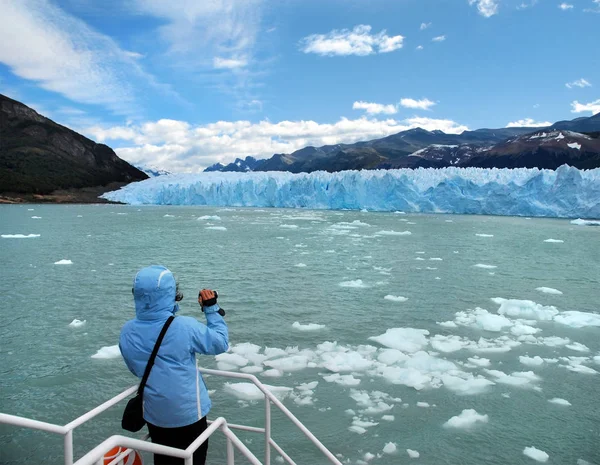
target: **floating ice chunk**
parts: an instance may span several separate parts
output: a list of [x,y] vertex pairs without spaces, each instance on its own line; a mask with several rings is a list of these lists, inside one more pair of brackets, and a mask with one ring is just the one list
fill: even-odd
[[514,324],[511,320],[502,315],[491,314],[486,310],[481,308],[477,308],[474,310],[470,310],[466,312],[457,312],[456,315],[455,322],[460,325],[495,332],[499,332],[506,327],[510,327]]
[[292,355],[292,356],[271,360],[266,361],[262,364],[269,367],[274,368],[282,372],[288,372],[299,371],[307,368],[309,360],[308,356],[302,355]]
[[570,339],[566,338],[563,338],[555,336],[549,336],[551,337],[538,338],[538,342],[549,347],[556,347],[563,346],[570,343]]
[[197,220],[210,221],[220,221],[221,219],[221,217],[216,215],[205,215],[197,218]]
[[381,420],[385,421],[392,422],[395,420],[395,416],[393,415],[383,415],[381,418]]
[[368,462],[377,456],[369,452],[368,452],[364,454],[363,459]]
[[369,337],[369,339],[379,343],[384,346],[402,351],[411,353],[419,351],[428,344],[427,337],[429,335],[429,331],[421,329],[409,328],[392,328],[387,330],[384,334],[377,336]]
[[35,211],[33,210],[35,209],[32,208],[28,209],[28,211]]
[[120,357],[121,353],[118,345],[114,345],[112,346],[105,346],[99,349],[95,354],[91,356],[91,358],[100,359],[112,359]]
[[506,336],[502,336],[493,340],[489,340],[481,337],[477,342],[470,341],[466,347],[468,349],[474,352],[487,353],[502,353],[510,351],[514,347],[521,345],[521,342],[512,339]]
[[559,405],[566,406],[571,406],[572,404],[568,401],[564,399],[560,398],[552,398],[554,399],[549,399],[548,402]]
[[388,300],[394,302],[405,302],[409,299],[408,298],[401,296],[387,295],[383,298],[386,300]]
[[234,353],[221,353],[223,354],[216,355],[215,359],[220,370],[225,370],[231,366],[236,367],[242,367],[248,365],[248,359],[238,354]]
[[66,259],[62,259],[54,263],[56,265],[70,265],[74,263],[70,260]]
[[[255,401],[264,399],[264,394],[257,386],[252,383],[243,383],[225,383],[224,386],[225,391],[244,401]],[[280,400],[286,398],[292,390],[292,388],[280,386],[263,385]]]
[[280,228],[291,229],[296,229],[299,227],[296,225],[284,224],[280,224],[279,226]]
[[332,352],[326,352],[321,355],[322,361],[321,366],[334,373],[347,372],[359,372],[371,367],[372,363],[370,359],[366,358],[360,353],[356,351],[336,351]]
[[452,328],[456,328],[457,326],[457,324],[453,321],[446,321],[442,322],[436,322],[436,324],[437,324],[444,327]]
[[424,408],[429,408],[430,406],[430,404],[426,402],[417,402],[416,405],[417,407]]
[[447,336],[441,335],[438,334],[431,338],[430,340],[432,348],[440,352],[449,353],[457,351],[463,349],[466,345],[463,339],[458,336],[451,335]]
[[444,422],[444,427],[457,428],[467,429],[473,427],[477,423],[487,423],[489,419],[488,415],[482,415],[478,413],[473,409],[464,409],[460,415],[455,416],[451,418],[445,423]]
[[302,391],[311,391],[315,389],[318,385],[320,381],[311,381],[313,382],[303,383],[297,386],[296,389]]
[[596,327],[600,327],[600,314],[583,312],[577,311],[565,311],[556,316],[554,319],[555,322],[574,328],[581,328],[591,326]]
[[552,320],[560,312],[553,306],[544,306],[529,300],[506,299],[500,298],[491,298],[492,301],[501,306],[498,310],[498,314],[506,315],[511,317],[547,321]]
[[406,449],[406,451],[410,458],[418,458],[420,457],[420,453],[418,451],[409,449]]
[[223,226],[208,226],[204,228],[207,230],[225,231],[227,231],[227,228]]
[[596,374],[599,373],[595,370],[591,368],[584,365],[579,364],[575,364],[573,365],[567,365],[566,368],[571,371],[584,374]]
[[36,216],[32,216],[31,219],[42,219],[42,217]]
[[415,260],[418,261],[425,261],[425,259],[420,257],[416,257]]
[[245,366],[241,368],[240,369],[241,372],[253,374],[259,373],[263,371],[263,368],[259,366],[255,366],[253,365],[251,366]]
[[374,422],[366,421],[355,418],[352,423],[352,424],[363,428],[367,428],[375,426],[376,426],[380,423]]
[[83,320],[75,319],[68,325],[69,327],[78,328],[83,326],[86,324],[86,320]]
[[315,331],[323,329],[327,326],[313,323],[306,324],[302,324],[297,321],[292,324],[293,328],[298,330],[301,331]]
[[498,267],[494,265],[482,264],[477,264],[473,267],[484,269],[494,269]]
[[527,325],[521,322],[517,321],[510,329],[511,334],[518,336],[529,336],[537,333],[541,331],[541,329],[533,327],[534,326]]
[[483,237],[487,238],[494,237],[494,235],[492,234],[488,234],[476,233],[478,234],[474,234],[479,237]]
[[401,236],[410,235],[413,234],[409,231],[403,231],[385,230],[381,230],[374,234],[377,236]]
[[486,358],[472,357],[471,357],[467,360],[472,364],[481,367],[485,367],[490,366],[490,360]]
[[431,261],[443,261],[443,259],[439,257],[432,257],[428,259]]
[[40,237],[40,234],[30,234],[26,235],[22,234],[4,234],[0,236],[3,238],[15,239],[22,238],[35,238]]
[[586,220],[579,218],[580,219],[573,220],[569,223],[576,225],[583,226],[600,226],[600,220]]
[[387,365],[393,365],[400,361],[404,361],[410,358],[409,356],[400,351],[396,349],[384,349],[380,351],[380,352],[377,358],[378,361]]
[[349,431],[356,433],[360,435],[364,434],[367,430],[365,428],[354,425],[353,425],[348,428]]
[[586,346],[583,344],[575,342],[568,344],[565,347],[575,351],[582,352],[589,352],[590,349]]
[[396,452],[397,448],[396,444],[392,442],[387,442],[383,448],[383,453],[388,454],[392,454]]
[[264,350],[264,354],[265,354],[267,358],[274,358],[284,356],[288,354],[289,353],[285,350],[278,348],[274,348],[266,347]]
[[539,381],[541,378],[533,373],[532,371],[524,372],[514,372],[509,375],[501,371],[497,370],[492,370],[486,369],[485,371],[489,374],[494,377],[496,382],[500,383],[514,386],[519,387],[526,387],[530,385],[534,382]]
[[520,363],[521,363],[528,366],[537,366],[541,365],[545,362],[544,361],[541,357],[537,356],[532,357],[526,356],[520,356],[519,359]]
[[164,214],[166,215],[163,215],[163,217],[175,217],[175,215],[168,214]]
[[357,386],[362,381],[358,378],[355,378],[352,374],[345,375],[341,375],[338,373],[334,373],[330,375],[323,375],[323,379],[328,382],[333,382],[340,385],[347,386]]
[[441,376],[441,380],[446,388],[461,395],[474,395],[482,393],[486,391],[488,387],[494,385],[495,383],[481,376],[475,376],[471,373],[461,372],[457,372],[453,374],[445,374]]
[[523,454],[528,457],[533,459],[539,462],[545,462],[548,460],[549,456],[547,453],[532,446],[530,447],[525,447],[523,451]]
[[356,280],[345,281],[340,283],[339,284],[340,287],[353,288],[365,288],[370,287],[364,283],[360,278]]
[[539,287],[535,289],[538,291],[544,293],[556,295],[561,295],[564,293],[559,290],[553,288],[547,287]]
[[279,370],[275,369],[270,369],[265,371],[261,374],[264,376],[271,377],[280,377],[284,374]]
[[307,266],[307,265],[303,263],[299,263],[293,266],[298,267],[302,268]]
[[549,239],[544,240],[544,242],[549,243],[564,243],[564,240],[554,239],[551,238]]

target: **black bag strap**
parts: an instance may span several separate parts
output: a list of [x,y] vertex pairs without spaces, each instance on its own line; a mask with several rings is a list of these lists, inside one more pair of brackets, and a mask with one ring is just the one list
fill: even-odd
[[139,385],[137,393],[139,396],[143,396],[143,391],[158,352],[159,348],[166,333],[175,316],[170,316],[162,328],[161,332],[156,342],[151,355],[149,359],[142,379]]

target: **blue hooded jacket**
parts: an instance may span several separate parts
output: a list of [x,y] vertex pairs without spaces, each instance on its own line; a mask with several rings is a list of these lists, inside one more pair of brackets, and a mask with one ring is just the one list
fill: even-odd
[[[196,366],[196,354],[215,355],[228,351],[228,328],[222,316],[217,313],[219,309],[218,305],[204,308],[207,321],[207,326],[191,317],[179,316],[175,318],[165,335],[156,358],[143,393],[144,419],[148,422],[159,427],[172,428],[194,424],[209,413],[211,403],[205,383]],[[153,265],[139,271],[134,279],[133,290],[136,313],[136,318],[127,322],[121,330],[119,346],[127,367],[138,379],[142,377],[154,346],[164,324],[178,309],[175,299],[176,293],[176,282],[172,272],[162,266]]]

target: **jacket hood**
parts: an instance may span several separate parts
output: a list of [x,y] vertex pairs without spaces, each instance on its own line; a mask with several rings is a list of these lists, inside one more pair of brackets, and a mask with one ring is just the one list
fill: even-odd
[[166,319],[178,310],[178,306],[175,301],[176,293],[176,282],[172,272],[163,266],[157,265],[154,265],[141,269],[136,275],[133,282],[133,293],[137,318],[141,320],[151,320]]

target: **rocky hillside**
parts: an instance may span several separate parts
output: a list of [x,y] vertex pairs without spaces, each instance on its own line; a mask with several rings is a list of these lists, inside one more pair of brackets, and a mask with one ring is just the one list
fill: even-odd
[[93,141],[40,115],[32,109],[21,103],[0,94],[0,192],[3,196],[38,195],[47,195],[59,190],[70,190],[70,201],[78,201],[77,196],[72,189],[84,189],[102,192],[102,187],[112,183],[112,187],[146,179],[147,175],[118,157],[110,147]]
[[564,163],[580,168],[600,168],[600,147],[592,135],[581,134],[600,130],[600,114],[587,118],[578,118],[571,121],[561,121],[545,129],[521,128],[481,129],[460,134],[446,134],[441,131],[429,131],[419,128],[408,130],[376,140],[319,147],[309,146],[289,154],[276,154],[265,160],[254,160],[253,166],[245,164],[243,169],[236,163],[224,166],[219,164],[211,167],[206,171],[274,171],[309,172],[318,170],[335,171],[354,169],[380,169],[457,166],[492,167],[534,167],[554,169]]

